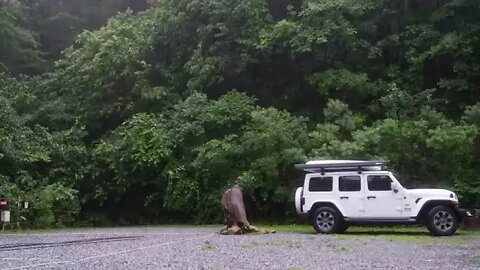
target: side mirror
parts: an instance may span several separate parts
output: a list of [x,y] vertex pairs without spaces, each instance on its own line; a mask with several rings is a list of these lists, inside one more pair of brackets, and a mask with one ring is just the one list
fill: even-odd
[[399,187],[397,183],[393,182],[391,182],[391,190],[392,190],[396,193],[398,193],[399,189]]

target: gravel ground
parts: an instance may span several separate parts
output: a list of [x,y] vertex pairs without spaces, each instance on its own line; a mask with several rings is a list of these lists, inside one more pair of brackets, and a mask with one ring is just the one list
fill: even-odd
[[480,237],[462,238],[452,243],[412,243],[390,240],[373,235],[361,236],[338,236],[295,233],[279,233],[266,235],[223,236],[216,233],[221,228],[215,227],[137,227],[131,228],[96,229],[68,231],[56,231],[52,233],[18,234],[0,234],[0,269],[293,269],[480,269]]

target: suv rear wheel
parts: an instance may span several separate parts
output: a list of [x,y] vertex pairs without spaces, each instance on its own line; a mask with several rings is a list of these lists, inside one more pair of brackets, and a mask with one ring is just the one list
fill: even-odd
[[429,211],[426,222],[428,230],[435,236],[448,236],[453,235],[459,226],[459,222],[457,216],[451,208],[444,206],[436,206]]
[[330,207],[319,207],[315,212],[312,218],[313,228],[319,233],[324,233],[328,234],[340,232],[344,227],[343,223],[343,219],[339,213],[334,209]]

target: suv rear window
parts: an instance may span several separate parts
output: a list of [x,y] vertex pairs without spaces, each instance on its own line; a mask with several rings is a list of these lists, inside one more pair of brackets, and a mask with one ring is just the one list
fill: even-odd
[[391,189],[391,182],[392,182],[389,176],[385,175],[371,175],[367,177],[368,187],[369,191],[390,191]]
[[309,187],[309,191],[320,192],[327,192],[332,191],[332,187],[333,179],[332,177],[312,177],[314,178],[310,178]]
[[360,191],[361,189],[361,180],[360,176],[340,176],[339,179],[339,191],[348,192]]

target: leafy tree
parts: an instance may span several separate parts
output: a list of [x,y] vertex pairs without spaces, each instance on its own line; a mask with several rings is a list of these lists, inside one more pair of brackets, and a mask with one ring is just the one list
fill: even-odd
[[[417,1],[289,0],[282,1],[232,0],[154,0],[148,9],[145,1],[60,1],[0,1],[0,33],[9,39],[0,39],[0,62],[14,77],[1,73],[0,80],[0,185],[8,196],[38,201],[28,218],[35,219],[43,226],[72,222],[79,216],[94,223],[110,220],[116,223],[221,222],[220,199],[223,190],[236,183],[243,185],[246,204],[254,218],[286,220],[294,217],[292,195],[301,178],[291,165],[310,159],[388,159],[390,167],[408,187],[436,186],[455,189],[467,205],[479,206],[480,183],[476,172],[479,167],[479,45],[480,5],[474,0]],[[20,73],[36,74],[46,67],[52,71],[36,77],[19,76]]]
[[0,72],[4,72],[9,71],[15,74],[22,73],[37,73],[43,71],[43,64],[42,53],[39,48],[38,37],[28,26],[28,22],[25,17],[25,8],[21,2],[16,0],[2,0],[0,3],[0,36],[2,37],[0,41]]
[[[83,178],[86,150],[81,141],[83,134],[81,128],[73,127],[63,130],[51,130],[35,122],[35,111],[41,108],[41,103],[32,89],[34,81],[26,79],[11,79],[0,73],[0,102],[1,106],[0,121],[0,187],[3,195],[10,200],[10,204],[14,207],[24,201],[29,201],[32,206],[30,212],[24,213],[26,220],[32,222],[33,226],[44,226],[70,224],[75,221],[80,208],[77,192],[73,187]],[[18,218],[19,209],[15,213]]]

